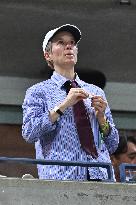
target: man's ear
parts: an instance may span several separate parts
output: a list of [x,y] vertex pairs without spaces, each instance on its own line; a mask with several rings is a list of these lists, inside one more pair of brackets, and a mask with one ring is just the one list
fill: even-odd
[[44,54],[44,58],[48,61],[52,61],[51,60],[49,52],[45,52]]

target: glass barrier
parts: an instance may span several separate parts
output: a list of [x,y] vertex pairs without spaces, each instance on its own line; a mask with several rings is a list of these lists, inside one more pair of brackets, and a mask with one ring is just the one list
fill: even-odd
[[133,164],[123,163],[119,166],[120,172],[120,176],[121,182],[134,183],[136,183],[136,164]]

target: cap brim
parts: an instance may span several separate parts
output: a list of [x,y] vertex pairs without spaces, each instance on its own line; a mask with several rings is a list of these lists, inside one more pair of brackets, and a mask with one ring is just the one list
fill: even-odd
[[81,33],[79,29],[75,26],[73,25],[67,24],[65,25],[64,25],[58,28],[54,34],[51,39],[58,33],[62,31],[66,31],[69,32],[74,36],[76,43],[80,41],[81,37]]

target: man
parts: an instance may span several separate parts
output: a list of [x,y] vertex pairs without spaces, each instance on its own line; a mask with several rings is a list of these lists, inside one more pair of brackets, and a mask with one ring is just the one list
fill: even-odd
[[119,144],[117,149],[111,156],[112,163],[114,168],[116,180],[118,182],[120,182],[120,176],[119,165],[122,163],[136,164],[136,136],[120,136],[119,139]]
[[[78,49],[77,45],[81,38],[81,31],[74,25],[67,24],[52,30],[47,33],[43,42],[43,50],[45,59],[50,67],[54,70],[53,74],[50,79],[37,84],[27,90],[23,105],[23,118],[22,135],[27,142],[34,143],[35,141],[36,158],[40,159],[51,160],[73,161],[92,162],[111,162],[109,154],[115,151],[118,145],[118,132],[114,125],[110,109],[106,100],[103,90],[94,85],[91,85],[80,80],[74,69],[77,59]],[[100,180],[107,179],[107,170],[102,168],[88,168],[81,167],[47,166],[38,165],[38,173],[40,179],[85,180],[88,179],[96,179]],[[85,110],[87,115],[83,118]],[[85,138],[89,135],[89,141]],[[76,107],[80,104],[80,108]],[[80,116],[80,120],[76,119]],[[83,124],[87,126],[84,128]]]

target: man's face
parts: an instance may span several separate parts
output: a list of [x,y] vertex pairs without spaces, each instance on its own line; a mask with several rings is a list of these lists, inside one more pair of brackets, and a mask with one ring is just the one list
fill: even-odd
[[128,149],[127,152],[120,154],[119,155],[115,157],[116,156],[112,156],[112,160],[114,168],[115,167],[117,167],[122,163],[136,164],[136,146],[135,144],[131,142],[127,142]]
[[122,163],[136,164],[136,146],[135,144],[131,142],[127,142],[128,149],[126,153],[119,154],[119,155],[115,157],[114,155],[111,156],[111,160],[115,171],[116,180],[119,181],[120,181],[120,176],[119,165]]
[[120,154],[119,159],[118,159],[120,163],[125,163],[136,164],[136,145],[131,142],[128,142],[127,145],[128,145],[128,149],[126,153]]
[[54,67],[56,66],[58,67],[62,67],[66,65],[69,65],[74,66],[76,64],[77,60],[77,47],[75,41],[75,40],[72,34],[68,32],[59,32],[59,33],[55,35],[55,36],[52,40],[52,48],[50,53],[49,54],[50,59],[53,63]]

